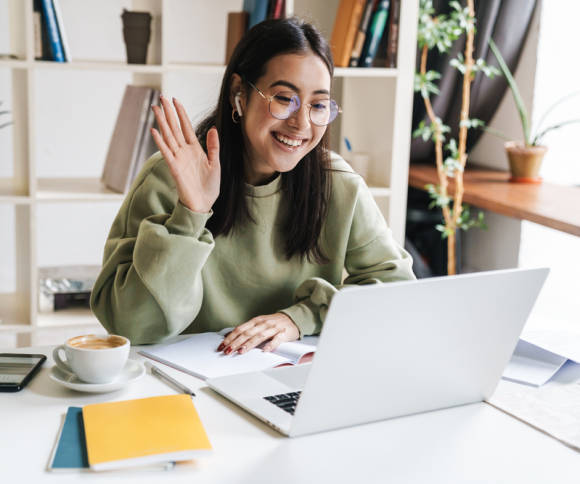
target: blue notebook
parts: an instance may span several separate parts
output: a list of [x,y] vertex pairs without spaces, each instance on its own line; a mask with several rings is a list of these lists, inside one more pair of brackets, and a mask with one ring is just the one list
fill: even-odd
[[80,469],[89,468],[87,454],[83,419],[82,414],[82,408],[78,407],[69,407],[66,415],[52,460],[47,467],[51,470]]

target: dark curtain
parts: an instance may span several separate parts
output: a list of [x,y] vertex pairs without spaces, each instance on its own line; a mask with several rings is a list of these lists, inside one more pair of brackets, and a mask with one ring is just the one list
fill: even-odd
[[[515,71],[538,0],[475,0],[476,31],[473,59],[483,58],[490,65],[498,66],[495,57],[489,48],[488,41],[491,36],[497,45],[511,71]],[[459,39],[448,54],[440,55],[435,49],[429,52],[427,69],[438,71],[442,76],[439,82],[440,94],[431,98],[435,113],[451,128],[451,135],[457,139],[459,117],[461,106],[462,77],[460,72],[449,65],[449,61],[464,51],[464,39]],[[470,118],[476,118],[488,123],[495,112],[507,88],[507,84],[503,76],[497,76],[491,80],[482,73],[478,73],[471,87]],[[411,141],[411,162],[434,162],[434,144],[418,138]],[[421,96],[418,92],[414,97],[413,114],[413,130],[422,119],[429,123]],[[483,132],[478,129],[469,129],[467,148],[468,152]],[[449,0],[434,0],[433,4],[437,13],[449,13]],[[420,52],[417,52],[417,72],[420,65]]]

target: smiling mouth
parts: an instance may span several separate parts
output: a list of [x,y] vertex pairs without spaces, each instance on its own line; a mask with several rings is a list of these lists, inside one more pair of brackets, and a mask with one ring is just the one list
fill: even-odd
[[305,140],[306,139],[291,138],[277,132],[273,132],[272,134],[275,139],[280,143],[289,148],[297,148],[301,146]]

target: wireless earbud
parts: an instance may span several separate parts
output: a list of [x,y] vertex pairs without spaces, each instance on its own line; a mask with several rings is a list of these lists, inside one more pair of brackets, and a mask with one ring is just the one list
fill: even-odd
[[237,112],[240,117],[242,116],[242,109],[240,100],[241,94],[241,92],[237,92],[239,93],[236,93],[234,100]]

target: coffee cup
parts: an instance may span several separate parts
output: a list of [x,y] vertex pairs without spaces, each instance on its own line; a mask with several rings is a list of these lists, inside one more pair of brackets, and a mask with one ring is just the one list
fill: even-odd
[[[107,383],[113,381],[123,369],[127,361],[131,342],[127,338],[117,335],[91,335],[75,336],[53,350],[53,358],[58,368],[76,375],[80,379],[88,383]],[[61,358],[61,352],[64,352],[65,358]]]

